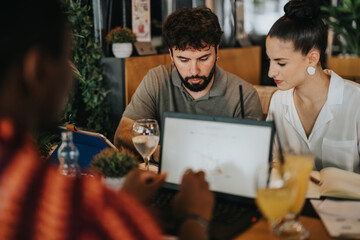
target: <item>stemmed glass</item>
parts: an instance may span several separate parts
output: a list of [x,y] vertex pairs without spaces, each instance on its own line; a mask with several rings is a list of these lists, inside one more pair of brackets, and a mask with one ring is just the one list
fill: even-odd
[[[286,131],[281,134],[277,131],[275,142],[278,156],[274,160],[283,163],[283,171],[291,171],[296,178],[296,185],[295,196],[288,213],[283,221],[278,227],[279,234],[289,239],[306,239],[310,236],[309,232],[302,224],[299,220],[299,215],[303,207],[305,201],[310,174],[314,167],[314,155],[309,148],[294,148],[294,146],[298,146],[296,142],[292,143],[293,139],[287,136]],[[273,117],[276,124],[276,118]]]
[[256,191],[256,203],[263,215],[269,222],[271,229],[276,235],[280,236],[282,235],[279,229],[280,224],[288,212],[294,200],[295,194],[296,184],[296,179],[291,172],[284,172],[282,165],[273,165],[267,164],[259,167],[257,172],[255,181]]
[[274,157],[274,162],[278,161],[283,167],[284,172],[291,171],[295,177],[297,182],[295,190],[295,196],[288,213],[285,218],[278,227],[279,234],[289,239],[306,239],[310,236],[309,232],[302,224],[299,220],[299,215],[304,205],[310,174],[314,167],[314,154],[308,147],[300,146],[299,145],[296,138],[292,138],[283,128],[277,128],[282,124],[279,124],[279,117],[273,114],[269,116],[274,122],[277,130],[275,136],[276,136],[275,143],[275,148],[277,156]]
[[304,204],[306,196],[308,184],[311,172],[314,167],[314,156],[311,152],[305,151],[307,152],[301,152],[296,154],[292,153],[286,153],[285,151],[284,158],[285,162],[284,165],[284,169],[294,172],[297,180],[297,185],[295,198],[292,204],[286,217],[282,223],[279,227],[279,231],[285,236],[289,239],[305,239],[309,238],[309,232],[301,223],[298,218]]
[[148,172],[149,168],[149,164],[151,155],[153,154],[157,147],[159,142],[159,137],[160,133],[158,124],[156,120],[152,119],[142,119],[138,120],[135,120],[132,126],[132,140],[134,145],[136,149],[139,153],[144,159],[145,164],[145,168]]

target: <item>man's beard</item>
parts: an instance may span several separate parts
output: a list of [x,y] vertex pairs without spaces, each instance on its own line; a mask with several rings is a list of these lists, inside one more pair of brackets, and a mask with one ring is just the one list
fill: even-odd
[[[183,83],[185,87],[191,91],[195,92],[199,92],[205,89],[209,84],[211,80],[214,75],[216,67],[216,61],[215,61],[213,66],[208,76],[209,77],[203,76],[199,76],[199,75],[187,77],[183,78],[179,72],[174,62],[174,64],[175,66],[182,83]],[[196,84],[192,84],[188,81],[191,79],[203,79],[203,83]]]

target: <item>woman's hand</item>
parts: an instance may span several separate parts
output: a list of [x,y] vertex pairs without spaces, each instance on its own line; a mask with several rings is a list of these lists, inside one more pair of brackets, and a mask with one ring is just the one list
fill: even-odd
[[195,173],[191,170],[187,170],[183,176],[181,185],[179,193],[175,196],[174,201],[174,206],[175,214],[180,218],[182,218],[191,215],[195,215],[205,219],[205,220],[210,221],[212,217],[212,212],[214,205],[214,197],[213,193],[209,190],[209,186],[205,178],[205,173],[202,171]]
[[128,173],[126,179],[122,188],[122,190],[133,196],[137,199],[144,204],[147,204],[149,201],[165,182],[166,174],[167,173],[157,174],[150,171],[146,171],[138,169],[134,169]]

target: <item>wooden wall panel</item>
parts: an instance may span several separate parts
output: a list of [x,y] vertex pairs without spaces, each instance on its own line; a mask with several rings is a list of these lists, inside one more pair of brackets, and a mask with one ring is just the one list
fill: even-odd
[[250,83],[254,85],[260,85],[261,67],[261,46],[254,46],[252,47],[242,48],[220,49],[219,56],[218,65],[226,71],[230,72],[240,77]]
[[169,54],[162,54],[160,55],[146,56],[126,58],[125,61],[125,88],[126,106],[130,101],[132,96],[136,90],[136,89],[144,77],[150,69],[155,67],[159,65],[166,65],[171,63],[171,59]]
[[342,57],[330,57],[328,60],[328,68],[332,70],[336,73],[342,77],[346,79],[353,80],[360,82],[360,58],[358,57],[348,57],[350,58]]

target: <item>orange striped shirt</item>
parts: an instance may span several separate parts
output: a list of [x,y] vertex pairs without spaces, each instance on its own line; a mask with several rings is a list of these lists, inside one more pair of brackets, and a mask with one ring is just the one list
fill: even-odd
[[100,239],[161,239],[161,233],[157,225],[144,207],[138,203],[135,199],[123,192],[114,193],[106,189],[98,179],[88,177],[72,178],[59,174],[55,167],[41,161],[32,143],[32,138],[18,133],[9,119],[0,119],[0,239],[42,239],[46,240],[81,239],[91,240]]

